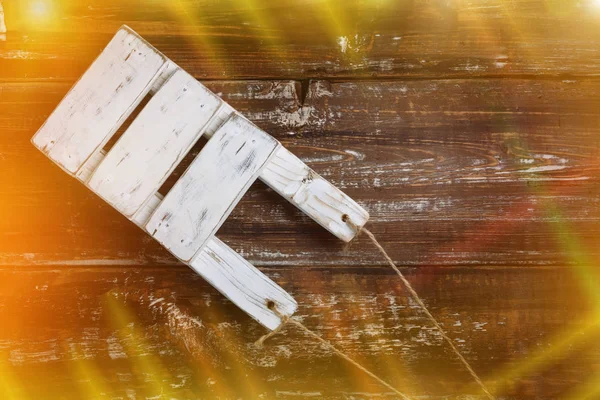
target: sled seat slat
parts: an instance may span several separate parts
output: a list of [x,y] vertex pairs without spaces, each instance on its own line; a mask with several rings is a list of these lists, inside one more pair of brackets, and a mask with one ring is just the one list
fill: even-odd
[[356,228],[347,223],[346,218],[357,227],[365,225],[369,218],[368,212],[343,192],[319,175],[286,148],[281,146],[261,174],[261,180],[319,224],[336,236],[346,242],[351,241],[357,234]]
[[[298,305],[292,296],[236,252],[216,237],[212,236],[198,255],[188,266],[199,274],[216,289],[251,317],[267,328],[273,330],[282,323],[280,315],[290,317],[296,312]],[[161,203],[164,197],[155,193],[136,215],[140,220],[145,222]],[[277,308],[277,313],[268,307],[269,302],[273,302]],[[133,220],[138,226],[142,227],[143,223]]]
[[145,229],[157,240],[177,257],[186,262],[190,262],[210,237],[214,235],[251,184],[257,177],[276,149],[280,146],[279,142],[259,129],[243,117],[234,114],[213,136],[170,191],[151,217]]
[[273,302],[278,313],[287,316],[293,315],[297,309],[297,304],[293,297],[267,277],[251,264],[217,238],[213,237],[193,261],[188,265],[202,276],[215,288],[231,301],[263,325],[272,330],[279,326],[282,322],[279,316],[268,307],[269,302]]
[[[257,127],[154,48],[129,28],[123,27],[61,102],[32,140],[37,147],[68,173],[76,178],[154,238],[253,318],[271,330],[281,324],[280,315],[290,316],[298,309],[294,298],[214,235],[252,183],[258,178],[340,239],[349,242],[357,233],[348,220],[358,227],[364,225],[369,217],[367,212],[343,192],[321,177],[269,135]],[[157,191],[203,134],[209,141],[168,193],[164,197]],[[106,152],[105,145],[148,94],[152,96],[113,147]],[[268,306],[273,302],[276,312]]]
[[222,101],[216,96],[183,70],[178,70],[152,98],[109,152],[93,174],[89,182],[89,187],[130,219],[161,186],[194,144],[202,136],[203,130],[216,112]]
[[75,173],[92,154],[95,150],[104,145],[133,111],[149,91],[169,60],[158,52],[132,31],[126,28],[122,28],[65,97],[33,138],[33,143],[60,166],[71,174]]

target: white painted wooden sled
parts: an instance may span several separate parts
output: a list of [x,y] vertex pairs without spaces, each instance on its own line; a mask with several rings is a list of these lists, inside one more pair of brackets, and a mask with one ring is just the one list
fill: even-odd
[[[73,176],[156,239],[174,255],[193,269],[233,302],[267,328],[274,329],[280,324],[280,317],[267,306],[272,300],[279,313],[288,316],[295,312],[297,304],[293,298],[214,235],[251,184],[257,177],[343,241],[350,241],[356,233],[342,219],[346,216],[360,227],[369,219],[368,213],[350,198],[314,172],[273,138],[254,125],[125,25],[65,97],[33,138],[32,143],[69,174]],[[164,198],[157,191],[195,143],[203,135],[211,139]],[[148,93],[153,96],[107,154],[102,148]]]

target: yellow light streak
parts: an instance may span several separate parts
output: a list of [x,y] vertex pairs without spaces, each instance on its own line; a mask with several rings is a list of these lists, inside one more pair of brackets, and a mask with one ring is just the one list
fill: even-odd
[[589,252],[580,242],[570,224],[563,216],[559,208],[553,202],[546,202],[545,206],[547,213],[555,221],[552,225],[555,234],[566,253],[569,259],[574,266],[573,268],[579,279],[579,283],[586,292],[589,298],[594,301],[596,310],[600,310],[600,290],[599,275],[595,268],[595,262],[588,256]]
[[29,8],[31,16],[37,19],[45,19],[49,17],[51,13],[51,3],[47,0],[38,0],[31,2]]
[[115,329],[117,329],[121,339],[121,343],[125,349],[132,364],[134,373],[138,375],[138,379],[148,385],[145,391],[149,397],[160,395],[167,395],[170,390],[169,383],[173,381],[172,377],[162,363],[159,357],[146,351],[152,347],[146,341],[143,334],[138,327],[138,322],[135,317],[129,310],[122,300],[117,298],[114,293],[108,293],[105,297],[108,318]]
[[593,377],[571,391],[564,396],[564,400],[591,400],[600,398],[600,374],[593,375]]
[[209,24],[205,23],[198,10],[194,8],[192,3],[180,0],[172,0],[167,3],[169,12],[180,19],[182,31],[192,40],[192,44],[198,53],[202,58],[207,59],[202,64],[214,64],[214,71],[220,71],[220,75],[227,77],[231,75],[231,67],[227,61],[223,56],[227,53],[218,51],[214,38],[216,34],[205,29]]
[[18,18],[15,19],[11,25],[16,27],[16,29],[21,29],[29,31],[46,31],[58,29],[61,25],[61,14],[60,5],[53,0],[25,0],[21,2],[18,2]]
[[542,370],[562,359],[566,358],[568,354],[576,350],[579,346],[583,345],[583,338],[591,340],[600,336],[600,313],[594,313],[574,327],[569,329],[556,335],[550,340],[550,344],[527,355],[524,359],[506,367],[506,368],[493,376],[485,379],[487,387],[496,395],[499,395],[520,379]]
[[264,39],[266,43],[277,49],[277,51],[270,53],[280,62],[284,61],[288,58],[287,47],[281,41],[281,33],[275,22],[263,8],[256,0],[234,0],[237,2],[244,8],[245,13],[254,25],[262,29],[263,32],[258,34],[258,38]]
[[6,361],[8,358],[6,353],[0,353],[0,398],[8,400],[14,400],[25,399],[26,397],[23,392],[19,381],[15,375]]
[[87,360],[83,354],[77,349],[78,345],[72,344],[69,351],[72,357],[71,366],[75,378],[80,387],[82,398],[101,398],[108,395],[110,391],[105,384],[105,379],[100,371],[93,362]]

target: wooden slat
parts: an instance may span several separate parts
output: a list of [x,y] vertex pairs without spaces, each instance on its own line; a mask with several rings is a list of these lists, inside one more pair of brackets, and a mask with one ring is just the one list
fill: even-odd
[[[232,249],[217,238],[213,236],[207,240],[206,245],[189,266],[220,292],[255,320],[265,327],[272,330],[281,324],[281,315],[291,316],[297,309],[297,302],[283,289]],[[141,210],[135,214],[133,221],[142,229],[146,222],[162,202],[164,198],[158,194],[153,194],[144,204]],[[276,305],[277,314],[268,307],[271,301]]]
[[[297,304],[293,298],[284,290],[232,249],[217,238],[212,236],[193,262],[189,266],[241,309],[262,325],[269,329],[274,329],[281,324],[281,315],[291,316],[296,310]],[[133,216],[132,221],[142,229],[150,217],[162,202],[164,198],[155,192]],[[98,152],[93,161],[86,164],[101,164],[104,158],[104,152]],[[274,313],[268,305],[271,300],[276,305],[278,313]]]
[[[319,175],[284,147],[280,147],[265,167],[258,178],[265,183],[334,235],[347,242],[356,236],[358,228],[363,226],[369,218],[368,212],[340,190]],[[218,128],[234,110],[229,104],[224,103],[218,115],[207,130],[206,136],[211,137]],[[350,224],[344,221],[345,217],[350,218]],[[285,87],[292,89],[293,82]]]
[[153,82],[159,75],[167,60],[133,33],[123,27],[63,100],[34,137],[33,143],[59,165],[71,173],[75,173],[94,151],[103,145],[115,132],[151,88]]
[[279,145],[277,141],[240,116],[234,115],[215,134],[172,189],[146,225],[146,230],[177,257],[185,261],[190,261],[222,224],[249,186],[253,182]]
[[179,70],[172,76],[144,108],[132,124],[110,151],[90,179],[89,187],[129,218],[156,192],[202,134],[202,131],[218,109],[221,103],[220,99],[184,71]]
[[[72,155],[77,153],[78,140],[85,140],[85,151],[89,151],[86,162],[79,161],[64,168],[141,228],[163,201],[157,190],[205,130],[212,132],[222,124],[222,101],[193,78],[159,55],[162,65],[143,87],[121,84],[114,90],[112,104],[117,104],[106,114],[84,115],[87,119],[81,129],[89,127],[83,138],[68,138],[70,144],[49,148],[61,150],[70,161]],[[297,304],[287,293],[230,248],[211,235],[203,239],[208,242],[207,249],[201,251],[192,267],[256,320],[271,330],[281,324],[281,317],[268,308],[269,301],[277,304],[280,314],[291,315],[296,310]],[[129,65],[128,60],[133,58],[132,52],[143,56],[143,49],[134,47],[128,55],[110,58],[124,42],[127,50],[130,43],[143,44],[151,54],[158,54],[133,32],[124,27],[117,35],[103,54],[60,104],[86,100],[91,103],[69,112],[82,112],[99,104],[92,104],[109,95],[101,91],[82,100],[72,93],[87,93],[94,90],[88,86],[92,79],[109,79],[108,83],[100,81],[98,85],[104,89],[114,86],[114,77],[106,75],[131,68],[134,73],[136,65]],[[142,96],[152,90],[158,90],[107,155],[101,146],[117,129],[118,125],[106,132],[106,119],[122,114],[117,124],[132,111],[127,101],[136,96],[128,90],[139,90]],[[59,108],[50,116],[49,120],[74,118],[72,114],[67,115]],[[240,154],[248,157],[240,166],[253,169],[252,160],[257,154],[251,152]],[[268,139],[275,147],[279,143],[263,133],[247,139],[253,142]],[[73,127],[84,121],[76,121],[71,126],[67,120],[64,125],[70,126],[74,136],[80,133]],[[35,138],[39,141],[47,131],[42,130]],[[252,285],[240,284],[240,275]],[[136,80],[129,76],[124,81],[131,82]],[[143,62],[136,67],[144,70]],[[61,165],[61,157],[54,160]],[[254,127],[245,120],[248,126]]]
[[[264,326],[272,330],[278,327],[282,323],[280,315],[290,316],[296,312],[297,302],[279,286],[222,242],[216,238],[212,238],[189,266],[207,280],[211,285],[244,311]],[[275,307],[277,314],[268,307],[272,303]]]
[[337,237],[347,242],[353,239],[358,233],[358,229],[366,224],[369,218],[368,212],[340,190],[324,179],[285,148],[281,147],[267,165],[261,174],[261,180]]

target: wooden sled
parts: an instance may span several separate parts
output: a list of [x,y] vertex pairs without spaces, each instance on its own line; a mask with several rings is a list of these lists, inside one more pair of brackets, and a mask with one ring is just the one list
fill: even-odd
[[[295,312],[298,303],[288,294],[214,235],[251,184],[258,178],[340,239],[350,241],[357,232],[344,221],[347,217],[357,226],[363,226],[370,216],[363,208],[308,167],[273,138],[257,127],[125,25],[65,97],[32,139],[33,144],[63,169],[152,236],[180,260],[188,265],[234,303],[267,328],[274,329],[281,323],[279,314],[289,316]],[[164,198],[157,191],[202,135],[210,140]],[[152,97],[110,151],[104,152],[103,147],[148,94]],[[276,305],[276,314],[269,305]]]

